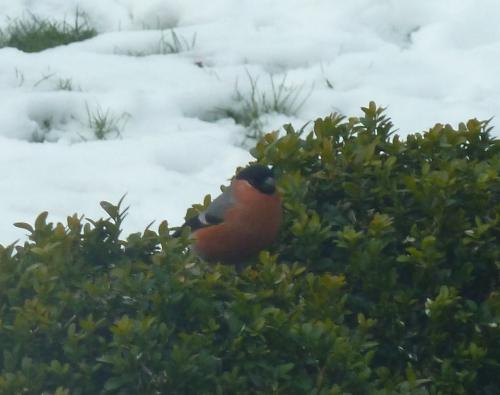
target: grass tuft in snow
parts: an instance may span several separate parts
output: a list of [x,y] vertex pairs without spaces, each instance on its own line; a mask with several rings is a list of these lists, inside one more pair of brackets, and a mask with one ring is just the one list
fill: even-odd
[[196,42],[196,32],[191,38],[191,40],[186,39],[184,36],[178,36],[174,29],[170,29],[170,36],[169,38],[165,31],[162,31],[159,43],[159,54],[167,54],[185,52],[194,49]]
[[159,55],[176,54],[193,50],[196,45],[196,41],[197,37],[196,33],[189,39],[176,33],[174,29],[170,29],[169,31],[162,30],[160,34],[160,38],[157,44],[148,50],[142,51],[126,51],[127,55],[140,57],[154,55]]
[[[34,82],[31,86],[31,88],[38,88],[40,87],[53,90],[62,91],[82,91],[82,88],[80,86],[76,86],[71,78],[59,77],[58,74],[49,70],[48,72],[42,73],[40,78]],[[25,86],[26,80],[24,72],[16,68],[15,71],[16,84],[18,88],[19,87]],[[29,88],[29,84],[27,87]]]
[[98,105],[92,111],[87,104],[86,106],[87,118],[87,125],[92,131],[95,137],[99,140],[104,140],[113,135],[116,137],[121,137],[121,134],[127,123],[130,118],[130,114],[125,112],[120,115],[114,114],[108,109],[104,110]]
[[17,87],[20,87],[24,85],[25,81],[25,76],[24,72],[16,67],[15,70],[15,75]]
[[51,80],[56,74],[57,73],[43,73],[41,78],[33,84],[33,88],[35,88],[39,86],[47,81]]
[[246,139],[258,140],[263,136],[264,132],[263,115],[267,114],[278,113],[290,116],[295,116],[310,96],[311,92],[303,93],[303,86],[291,86],[287,84],[287,76],[285,75],[277,81],[273,75],[269,75],[269,86],[264,91],[259,85],[259,78],[252,76],[247,70],[247,75],[250,86],[249,92],[243,93],[236,83],[234,97],[236,105],[232,107],[220,109],[218,112],[222,116],[231,118],[238,124],[245,126],[247,130]]
[[[75,90],[72,79],[70,78],[60,78],[57,80],[56,87],[58,90],[71,91]],[[81,88],[78,88],[78,90],[81,90]]]
[[25,52],[38,52],[45,49],[80,41],[91,38],[97,35],[97,31],[89,25],[88,20],[85,14],[77,9],[72,23],[47,20],[42,19],[33,14],[31,14],[21,19],[15,19],[11,20],[9,25],[4,30],[0,30],[0,48],[5,47],[13,47]]

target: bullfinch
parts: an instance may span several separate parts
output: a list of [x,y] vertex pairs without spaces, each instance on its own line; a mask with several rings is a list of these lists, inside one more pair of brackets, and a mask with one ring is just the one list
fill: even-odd
[[[206,210],[187,220],[183,226],[190,226],[192,234],[192,248],[195,253],[208,262],[219,262],[225,264],[234,264],[239,271],[244,262],[272,244],[278,234],[282,218],[281,200],[276,189],[275,180],[272,170],[263,165],[253,163],[240,171],[221,195],[214,199]],[[181,231],[176,231],[178,236]]]

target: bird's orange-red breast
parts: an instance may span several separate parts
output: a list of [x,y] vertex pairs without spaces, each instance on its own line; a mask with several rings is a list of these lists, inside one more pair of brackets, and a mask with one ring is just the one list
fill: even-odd
[[256,255],[262,250],[268,248],[277,237],[281,223],[282,215],[281,200],[276,190],[274,176],[272,170],[262,165],[254,164],[243,169],[233,180],[230,186],[218,197],[213,201],[205,211],[187,221],[185,225],[189,225],[192,231],[193,249],[199,256],[208,261],[239,265],[249,258]]

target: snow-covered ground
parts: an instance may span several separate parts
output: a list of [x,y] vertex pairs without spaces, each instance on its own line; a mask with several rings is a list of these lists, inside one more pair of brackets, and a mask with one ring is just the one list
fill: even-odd
[[[220,118],[220,109],[234,107],[236,82],[242,95],[250,91],[247,74],[258,80],[260,90],[270,95],[270,74],[279,82],[286,74],[286,86],[300,88],[299,99],[308,98],[295,117],[273,114],[264,118],[266,129],[275,129],[290,121],[299,127],[309,120],[335,111],[350,115],[359,115],[359,108],[372,100],[386,107],[401,135],[424,130],[437,122],[456,124],[473,117],[484,119],[500,115],[500,2],[493,0],[133,0],[0,0],[0,28],[5,28],[11,20],[31,13],[41,18],[71,21],[77,8],[85,13],[100,35],[92,39],[30,55],[9,47],[0,50],[0,243],[5,244],[25,237],[25,231],[12,227],[13,222],[24,221],[32,223],[37,214],[47,209],[51,221],[61,221],[74,212],[94,218],[105,214],[98,205],[101,200],[116,202],[127,192],[126,204],[131,206],[124,232],[142,231],[149,222],[166,219],[174,226],[181,222],[187,208],[208,193],[215,195],[239,165],[245,165],[251,157],[241,145],[246,130],[231,119]],[[93,139],[88,116],[99,112],[115,119],[122,136],[99,140]],[[171,39],[172,27],[186,50],[176,54],[161,54],[161,44]],[[43,136],[44,143],[33,142]]]

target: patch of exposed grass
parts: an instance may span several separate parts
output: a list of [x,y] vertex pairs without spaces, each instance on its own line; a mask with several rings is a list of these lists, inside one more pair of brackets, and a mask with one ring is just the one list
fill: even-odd
[[20,87],[24,85],[25,81],[25,76],[24,72],[16,67],[15,70],[15,75],[17,86]]
[[247,93],[243,93],[236,83],[234,95],[235,106],[218,110],[218,113],[225,117],[231,118],[238,124],[243,125],[247,130],[246,139],[258,140],[264,135],[263,115],[267,114],[276,113],[284,114],[290,116],[295,116],[310,96],[311,92],[303,93],[303,86],[298,86],[288,85],[286,75],[277,80],[273,75],[269,75],[269,85],[267,90],[262,89],[259,84],[259,77],[254,77],[247,70],[247,75],[250,86],[250,89]]
[[4,30],[0,30],[0,48],[5,47],[13,47],[25,52],[37,52],[54,47],[88,39],[97,35],[97,31],[91,27],[85,14],[77,9],[72,23],[48,20],[42,19],[32,13],[23,18],[16,19],[12,19],[9,24]]
[[123,130],[130,118],[130,114],[125,112],[121,114],[114,114],[108,109],[104,110],[98,105],[92,111],[87,104],[86,106],[87,118],[87,125],[92,131],[95,137],[99,140],[104,140],[111,136],[120,137]]
[[[57,85],[56,85],[58,90],[72,91],[75,90],[72,79],[70,78],[59,78],[57,81]],[[81,90],[79,87],[78,90]]]
[[37,81],[33,84],[33,88],[35,88],[47,81],[51,80],[56,74],[57,73],[48,73],[46,74],[42,74],[42,77]]
[[65,127],[69,120],[77,121],[86,130],[90,130],[90,134],[76,133],[84,143],[90,139],[104,140],[121,137],[122,132],[131,116],[125,112],[118,114],[113,112],[109,109],[104,109],[98,104],[92,108],[86,103],[86,119],[80,120],[70,113],[65,114],[61,117],[50,114],[44,114],[38,117],[32,119],[38,126],[27,141],[35,143],[54,142],[59,140],[59,132],[65,132],[69,130]]
[[159,41],[153,47],[143,51],[126,51],[125,54],[132,56],[140,57],[154,55],[161,55],[174,54],[193,50],[196,45],[196,40],[197,36],[196,33],[189,39],[176,33],[174,29],[170,29],[168,32],[164,30],[161,31]]
[[[50,69],[46,72],[42,73],[41,77],[37,80],[31,85],[32,88],[43,87],[47,87],[50,89],[60,91],[82,91],[81,87],[74,84],[73,80],[71,78],[59,77],[56,72],[51,72]],[[26,86],[26,80],[24,72],[17,68],[16,67],[15,74],[18,87]]]
[[185,52],[194,49],[196,42],[196,32],[189,40],[184,37],[177,34],[174,29],[170,29],[170,38],[165,31],[162,31],[159,43],[159,54],[167,54]]

